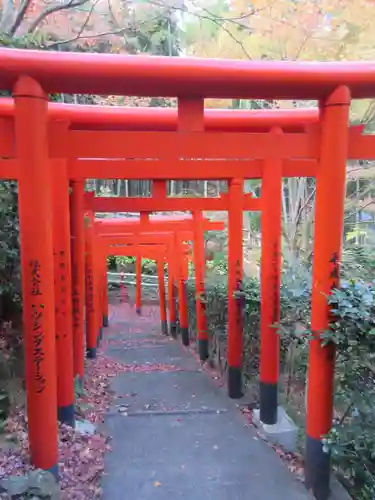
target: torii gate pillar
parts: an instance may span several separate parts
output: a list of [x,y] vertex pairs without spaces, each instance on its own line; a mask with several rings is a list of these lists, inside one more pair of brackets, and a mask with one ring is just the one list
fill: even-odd
[[99,335],[98,312],[97,308],[98,304],[97,295],[98,295],[97,282],[97,265],[95,243],[94,215],[92,211],[87,211],[85,217],[86,247],[85,270],[85,286],[86,308],[86,345],[87,357],[91,359],[96,358]]
[[230,203],[228,213],[228,393],[231,398],[237,399],[243,397],[242,386],[242,360],[243,338],[243,309],[244,305],[243,290],[243,244],[242,240],[243,222],[243,179],[232,179],[229,184],[229,197]]
[[19,161],[19,203],[24,332],[27,396],[28,425],[31,461],[34,466],[51,472],[58,475],[58,445],[55,316],[52,216],[51,170],[48,163],[47,108],[47,97],[37,82],[28,77],[21,77],[14,88],[16,154]]
[[72,322],[72,298],[71,275],[70,232],[69,203],[69,186],[65,160],[58,160],[53,171],[53,198],[54,212],[53,229],[54,251],[55,283],[55,306],[57,370],[58,417],[61,422],[74,427],[75,421],[74,398],[74,368]]
[[84,217],[84,181],[72,181],[70,184],[70,216],[71,238],[71,263],[72,285],[72,305],[73,327],[74,370],[75,379],[82,383],[84,374],[85,343],[84,332],[84,308],[85,286],[85,240]]
[[316,181],[316,187],[314,255],[312,287],[311,327],[314,337],[310,342],[308,373],[307,404],[305,474],[307,488],[312,491],[317,500],[327,500],[330,493],[330,455],[323,450],[322,438],[331,430],[333,414],[333,393],[335,350],[333,342],[322,346],[321,333],[329,329],[331,319],[327,299],[333,288],[339,287],[343,232],[347,153],[348,147],[348,127],[350,104],[350,93],[348,87],[338,87],[321,106],[321,148]]

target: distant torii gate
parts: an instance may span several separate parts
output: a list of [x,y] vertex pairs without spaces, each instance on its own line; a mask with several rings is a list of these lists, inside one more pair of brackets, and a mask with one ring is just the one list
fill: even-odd
[[[178,282],[184,285],[187,278],[187,264],[185,267],[182,262],[187,253],[190,251],[189,247],[179,242],[179,247],[176,252],[176,235],[169,232],[163,233],[140,233],[134,237],[134,234],[121,234],[107,235],[101,238],[107,255],[117,255],[116,251],[123,251],[128,252],[131,246],[138,245],[139,248],[148,245],[150,253],[153,245],[159,246],[163,245],[165,249],[165,262],[169,265],[168,280],[168,289],[170,321],[173,327],[170,329],[171,335],[175,337],[177,332],[175,327],[176,313],[174,297],[173,281],[176,277]],[[180,327],[181,334],[184,345],[189,345],[188,315],[186,295],[186,291],[184,286],[179,286]],[[141,306],[141,269],[136,269],[136,306],[139,310]],[[183,239],[190,237],[191,231],[185,231],[181,233]],[[137,262],[141,263],[141,253],[137,252]],[[167,333],[164,325],[163,327],[163,333]],[[121,255],[134,255],[126,253]],[[113,250],[114,254],[109,253]]]
[[[140,233],[141,238],[139,239],[130,234],[121,234],[103,237],[103,242],[106,246],[109,245],[108,250],[118,248],[117,244],[137,245],[141,246],[148,245],[158,245],[165,244],[166,252],[165,261],[168,266],[168,297],[170,321],[170,332],[173,337],[177,336],[176,321],[176,309],[174,287],[174,281],[176,280],[178,284],[179,303],[180,315],[180,331],[184,345],[189,345],[188,316],[185,285],[188,276],[188,270],[187,257],[191,251],[191,247],[182,242],[189,240],[191,232],[187,231],[182,233],[188,236],[186,239],[182,235],[176,250],[176,235],[173,233]],[[136,309],[139,314],[141,307],[141,257],[138,251],[137,255],[140,257],[135,262],[140,264],[136,268]],[[115,241],[119,242],[114,246]]]
[[133,256],[150,259],[151,260],[156,260],[158,281],[161,330],[164,336],[168,334],[168,327],[166,309],[165,282],[164,265],[166,263],[169,250],[167,245],[161,245],[153,244],[151,245],[132,245],[109,247],[108,250],[108,255],[117,256]]
[[[147,214],[142,213],[140,219],[134,221],[133,218],[127,220],[119,218],[97,220],[96,225],[98,233],[102,235],[114,233],[119,233],[122,231],[131,232],[135,234],[139,231],[152,231],[164,232],[173,230],[183,238],[191,237],[191,233],[185,234],[189,230],[193,232],[194,240],[194,260],[196,277],[196,281],[201,279],[203,291],[204,261],[205,261],[203,236],[205,230],[224,230],[224,223],[219,221],[211,221],[200,216],[199,212],[194,218],[188,217],[179,219],[177,216],[173,217],[162,217],[150,219]],[[208,358],[208,345],[207,328],[200,328],[197,333],[199,348],[202,361]],[[169,302],[170,310],[171,334],[175,334],[176,308],[173,299]],[[183,297],[186,295],[184,280],[178,280],[178,291],[180,303],[184,303]],[[188,338],[187,310],[183,315],[181,328],[184,332],[184,339]],[[91,206],[91,210],[95,209],[95,198],[88,196],[86,203]],[[170,289],[169,296],[173,298],[173,279],[168,281]],[[177,237],[174,242],[177,246],[180,244]],[[173,264],[171,261],[171,266],[173,270]]]
[[125,256],[134,256],[137,258],[148,258],[156,261],[157,266],[160,307],[161,330],[164,335],[168,334],[167,318],[166,313],[165,281],[164,270],[164,263],[168,263],[168,257],[171,251],[168,244],[141,244],[119,245],[111,245],[111,242],[106,242],[104,239],[103,244],[103,248],[106,255]]

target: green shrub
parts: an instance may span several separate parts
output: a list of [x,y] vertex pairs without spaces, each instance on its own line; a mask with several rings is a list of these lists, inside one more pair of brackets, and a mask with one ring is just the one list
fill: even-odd
[[374,283],[369,284],[352,281],[343,284],[340,290],[335,290],[330,298],[335,318],[330,331],[325,333],[324,337],[327,342],[334,342],[337,354],[336,361],[336,412],[335,425],[324,443],[331,449],[333,461],[345,483],[357,500],[373,500],[375,493],[375,307],[375,288]]
[[[322,333],[322,342],[335,342],[337,352],[336,369],[335,419],[332,431],[323,441],[326,447],[331,449],[333,463],[343,483],[357,500],[374,500],[375,496],[375,282],[368,283],[373,272],[375,260],[368,249],[351,247],[344,252],[342,263],[342,284],[340,290],[334,290],[329,300],[334,318],[330,331]],[[310,335],[311,268],[299,264],[284,267],[281,291],[281,320],[277,327],[281,337],[280,359],[281,363],[281,373],[288,375],[287,382],[298,377],[304,382],[307,369],[308,346]],[[227,338],[227,277],[212,266],[206,282],[206,312],[211,345],[210,360],[224,370],[226,366]],[[244,293],[244,374],[250,382],[257,377],[259,366],[260,320],[260,285],[256,279],[245,279],[243,283]],[[188,281],[189,320],[192,338],[196,336],[195,297],[195,288],[193,279]],[[285,394],[289,388],[282,387]],[[289,366],[293,357],[293,367]]]

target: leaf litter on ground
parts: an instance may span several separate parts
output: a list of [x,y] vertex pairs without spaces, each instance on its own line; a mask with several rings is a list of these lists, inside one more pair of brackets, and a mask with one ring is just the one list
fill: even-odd
[[[101,497],[100,481],[104,470],[104,455],[110,448],[109,439],[97,430],[91,435],[81,433],[65,425],[59,425],[59,470],[61,493],[61,500],[95,500]],[[87,362],[84,390],[78,400],[77,405],[79,417],[97,425],[104,421],[104,416],[113,401],[113,393],[108,389],[112,378],[128,368],[118,362],[108,358],[107,359],[99,349],[97,359]],[[26,474],[33,469],[29,461],[29,449],[27,429],[27,422],[24,409],[20,408],[12,413],[7,422],[5,433],[8,441],[15,442],[16,446],[1,446],[0,451],[0,480],[12,476]]]

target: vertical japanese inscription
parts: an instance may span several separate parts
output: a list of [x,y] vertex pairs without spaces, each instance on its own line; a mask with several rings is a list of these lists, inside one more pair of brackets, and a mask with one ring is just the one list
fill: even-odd
[[43,366],[45,359],[44,343],[45,337],[45,333],[43,329],[43,321],[44,305],[41,301],[42,299],[41,280],[42,282],[41,266],[39,261],[35,259],[29,261],[31,288],[31,295],[33,299],[31,304],[31,308],[32,350],[33,362],[35,369],[36,392],[40,394],[44,392],[46,385],[46,380],[43,371]]
[[201,308],[205,313],[206,309],[206,305],[207,299],[205,291],[205,285],[203,281],[202,280],[199,284],[199,287],[198,300]]
[[73,281],[74,285],[72,293],[72,302],[73,324],[73,328],[79,328],[81,323],[80,318],[81,318],[80,311],[80,296],[78,291],[77,282],[77,277],[78,273],[77,270],[77,266],[75,265],[72,270],[73,272]]
[[236,322],[238,330],[242,330],[244,322],[244,296],[242,278],[241,265],[239,259],[236,262],[235,274],[236,278],[235,298],[236,296]]
[[[337,252],[334,252],[329,262],[330,262],[330,271],[329,278],[331,283],[330,284],[330,290],[331,292],[335,289],[339,287],[339,283],[340,267],[339,257]],[[333,316],[331,312],[329,312],[329,321],[333,321]],[[332,353],[332,357],[334,356]]]
[[332,256],[330,260],[331,268],[329,277],[331,281],[331,290],[338,288],[339,284],[339,259],[338,254],[336,251]]
[[272,317],[272,326],[279,321],[279,281],[278,276],[279,272],[280,252],[279,253],[277,242],[274,242],[273,249],[272,262],[272,266],[271,270],[272,274]]
[[[60,249],[56,256],[58,260],[57,263],[58,275],[57,280],[58,278],[59,295],[60,301],[58,313],[61,316],[65,319],[67,314],[66,309],[67,304],[66,301],[66,294],[67,290],[66,285],[66,274],[65,251]],[[56,334],[62,334],[63,339],[67,337],[66,325],[66,321],[62,321],[60,324],[60,331]]]
[[31,271],[31,294],[34,296],[41,296],[42,294],[40,289],[41,281],[41,267],[39,261],[35,260],[30,260],[29,264]]
[[87,308],[89,313],[93,313],[94,311],[94,296],[93,275],[93,270],[91,266],[89,266],[87,270]]

